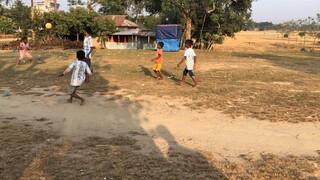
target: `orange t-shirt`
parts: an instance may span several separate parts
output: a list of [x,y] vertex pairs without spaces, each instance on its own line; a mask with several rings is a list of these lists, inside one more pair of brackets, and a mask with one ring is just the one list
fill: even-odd
[[163,60],[163,53],[162,49],[158,49],[156,55],[157,58],[160,54],[160,58],[159,58],[155,61],[160,64],[162,64]]

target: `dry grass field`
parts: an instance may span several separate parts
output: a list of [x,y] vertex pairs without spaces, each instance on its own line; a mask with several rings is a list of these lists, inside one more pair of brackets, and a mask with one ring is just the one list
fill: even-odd
[[[302,42],[289,42],[278,38],[275,32],[241,32],[233,39],[227,39],[223,45],[217,45],[213,51],[195,50],[198,57],[198,63],[195,72],[200,84],[200,88],[194,88],[192,80],[188,76],[186,83],[181,87],[177,85],[182,74],[182,68],[175,68],[184,52],[165,52],[163,68],[164,80],[159,81],[154,79],[150,59],[156,55],[154,50],[110,50],[96,49],[93,56],[93,75],[90,83],[81,87],[79,92],[86,95],[88,100],[95,99],[98,107],[101,103],[97,97],[107,97],[107,109],[114,108],[111,112],[127,107],[129,108],[118,113],[130,114],[131,119],[142,121],[133,114],[144,110],[140,107],[146,102],[140,98],[148,97],[149,109],[159,107],[159,117],[169,117],[179,110],[185,108],[187,113],[180,120],[188,117],[189,111],[195,113],[195,118],[208,110],[220,111],[236,123],[239,118],[261,120],[271,127],[273,123],[298,123],[302,126],[306,123],[313,123],[319,131],[320,111],[320,50],[309,41],[307,51],[301,51]],[[74,139],[59,133],[59,126],[53,126],[55,122],[39,111],[50,113],[49,105],[27,114],[31,107],[25,107],[27,115],[20,110],[14,115],[14,108],[23,109],[14,103],[0,111],[0,179],[148,179],[315,179],[320,178],[320,151],[319,141],[311,143],[319,147],[315,153],[319,155],[285,155],[259,151],[259,156],[240,153],[235,160],[225,157],[221,160],[208,151],[197,150],[196,145],[191,148],[182,145],[174,134],[161,126],[157,130],[167,134],[164,138],[169,144],[166,156],[158,155],[162,149],[156,148],[157,140],[154,136],[147,136],[150,132],[144,131],[142,125],[128,124],[142,131],[124,133],[120,130],[103,137],[97,135]],[[19,53],[8,51],[1,51],[0,64],[0,88],[7,89],[15,96],[21,96],[21,104],[25,101],[38,103],[38,98],[45,103],[48,98],[58,98],[65,95],[70,77],[58,78],[58,74],[62,72],[75,57],[76,50],[51,49],[30,51],[34,58],[34,64],[14,65]],[[157,150],[151,154],[139,152],[145,148],[139,142],[145,139]],[[170,108],[160,111],[159,99],[165,99]],[[84,107],[93,114],[89,116],[95,121],[93,102]],[[151,121],[150,116],[157,111],[145,110],[146,117]],[[63,105],[64,111],[70,111],[69,107]],[[43,91],[34,91],[35,88],[44,89]],[[55,93],[47,94],[53,88]],[[119,107],[119,102],[125,105]],[[176,144],[170,146],[170,141]],[[57,101],[59,106],[63,102]],[[204,120],[210,122],[210,118]]]
[[[176,65],[183,55],[183,51],[177,52],[168,52],[164,54],[163,74],[165,75],[165,80],[157,82],[152,80],[153,74],[150,69],[152,65],[150,59],[154,57],[155,52],[147,50],[96,50],[93,66],[95,73],[92,79],[92,83],[84,88],[88,95],[98,92],[102,93],[108,93],[118,89],[131,89],[137,96],[142,95],[169,96],[173,98],[186,97],[193,100],[191,104],[184,104],[193,109],[211,108],[222,111],[235,117],[240,116],[252,117],[263,120],[298,122],[314,122],[320,120],[320,80],[319,76],[320,62],[320,51],[306,52],[299,51],[301,44],[294,47],[288,47],[271,32],[266,33],[260,32],[242,32],[234,39],[229,39],[221,46],[217,46],[215,51],[210,52],[196,50],[199,61],[197,66],[196,75],[200,81],[201,87],[197,89],[192,88],[192,82],[189,77],[185,87],[175,86],[181,77],[183,68],[177,70]],[[18,53],[6,52],[2,53],[2,58],[0,66],[1,70],[1,86],[8,87],[19,93],[26,93],[30,88],[56,86],[62,88],[70,81],[66,78],[62,80],[55,77],[74,59],[75,51],[46,50],[33,52],[35,59],[40,58],[40,63],[27,64],[16,67],[14,62],[18,56]]]

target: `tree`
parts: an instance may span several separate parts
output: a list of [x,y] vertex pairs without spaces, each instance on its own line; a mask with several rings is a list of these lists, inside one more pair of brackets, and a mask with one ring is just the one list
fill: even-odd
[[100,14],[109,15],[125,15],[126,13],[127,6],[127,2],[122,0],[98,0],[100,6],[101,6],[98,11]]
[[70,8],[70,10],[69,17],[72,23],[71,25],[70,23],[70,29],[71,33],[76,34],[77,38],[77,41],[79,41],[79,36],[83,31],[83,30],[86,26],[90,26],[92,22],[93,18],[95,14],[94,12],[90,12],[89,15],[87,11],[85,8]]
[[31,25],[30,8],[23,4],[21,0],[16,0],[13,5],[9,10],[9,15],[8,15],[16,24],[19,28],[23,30],[22,32],[22,36],[27,36],[28,34],[28,29],[32,28],[31,27]]
[[168,1],[163,1],[162,8],[165,9],[172,9],[170,10],[176,9],[180,11],[184,18],[185,22],[185,38],[187,39],[191,39],[192,23],[192,16],[195,15],[195,11],[198,9],[201,9],[205,11],[207,7],[211,5],[211,1],[207,0],[166,0]]
[[0,16],[0,32],[5,33],[3,34],[7,34],[14,33],[14,31],[17,27],[15,23],[11,18],[3,16]]
[[93,34],[97,36],[98,37],[98,41],[100,41],[102,46],[105,47],[105,39],[106,39],[108,35],[115,33],[117,30],[115,25],[113,21],[109,21],[109,20],[97,17],[94,21],[92,25]]
[[[184,25],[185,33],[185,38],[189,39],[192,37],[198,37],[203,38],[203,33],[208,33],[212,35],[225,36],[233,36],[235,32],[242,30],[245,25],[251,14],[251,8],[252,0],[182,0],[146,0],[145,3],[146,10],[151,13],[155,14],[159,13],[163,17],[169,17],[168,19],[169,23],[172,18],[176,21],[172,23],[180,23]],[[208,42],[210,40],[206,38],[207,44],[213,43],[213,41]],[[219,39],[219,42],[221,38],[209,38],[212,39]],[[178,11],[178,13],[173,14],[174,11]]]

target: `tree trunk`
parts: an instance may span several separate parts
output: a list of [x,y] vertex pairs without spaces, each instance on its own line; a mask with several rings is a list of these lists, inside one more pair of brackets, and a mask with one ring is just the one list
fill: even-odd
[[191,15],[190,11],[185,10],[184,13],[185,18],[186,22],[186,33],[185,35],[186,39],[191,39],[191,34],[192,24]]
[[88,13],[90,13],[91,7],[91,0],[87,0],[87,9]]
[[35,40],[35,36],[36,36],[33,25],[34,25],[34,15],[35,17],[34,10],[34,5],[33,0],[31,0],[31,17],[32,29],[31,27],[32,31],[32,38],[34,42]]
[[201,30],[200,34],[200,38],[199,42],[200,40],[200,45],[199,49],[202,49],[203,33],[204,25],[205,23],[207,14],[205,14],[204,17]]
[[79,42],[79,33],[77,33],[77,42]]

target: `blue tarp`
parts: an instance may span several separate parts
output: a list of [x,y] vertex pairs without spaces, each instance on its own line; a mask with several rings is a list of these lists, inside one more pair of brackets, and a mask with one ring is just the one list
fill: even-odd
[[156,36],[157,39],[176,39],[180,38],[181,34],[181,26],[176,24],[170,24],[168,25],[157,25]]
[[181,28],[181,25],[174,24],[171,24],[167,25],[158,25],[157,27],[156,34],[156,38],[157,42],[163,42],[164,44],[163,51],[179,51],[180,49]]
[[158,39],[156,40],[158,44],[158,42],[163,42],[164,44],[163,51],[179,51],[180,49],[180,39]]

